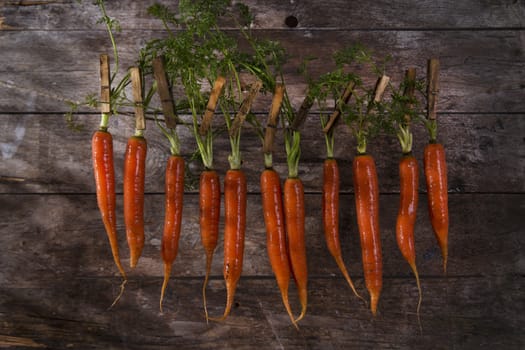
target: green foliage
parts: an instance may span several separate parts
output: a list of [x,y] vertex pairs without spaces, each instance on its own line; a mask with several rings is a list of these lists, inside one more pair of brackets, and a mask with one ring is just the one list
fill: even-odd
[[[410,128],[413,123],[424,121],[423,114],[421,97],[424,97],[423,89],[424,87],[424,81],[420,80],[410,81],[406,79],[396,88],[392,85],[390,85],[391,94],[389,103],[385,105],[385,120],[387,123],[386,131],[397,136],[404,154],[408,154],[412,151],[413,136]],[[411,97],[407,92],[411,89],[414,93]]]
[[[263,83],[262,93],[273,93],[277,83],[285,83],[282,68],[289,58],[280,42],[257,37],[252,30],[254,16],[247,5],[226,0],[180,0],[176,8],[156,3],[148,8],[148,14],[161,21],[166,31],[162,37],[149,40],[139,52],[137,63],[145,77],[153,74],[152,63],[157,56],[164,56],[165,69],[171,84],[181,89],[183,93],[175,97],[177,113],[189,113],[192,117],[191,129],[197,141],[198,152],[205,166],[211,168],[213,164],[212,139],[217,132],[229,131],[235,114],[242,100],[244,85],[240,77],[247,71]],[[361,43],[337,50],[332,57],[334,69],[315,78],[310,75],[309,64],[317,58],[307,57],[298,69],[308,82],[307,98],[313,100],[320,112],[321,126],[325,126],[330,113],[335,109],[339,110],[344,121],[350,128],[358,143],[358,152],[365,152],[367,141],[382,132],[397,134],[405,150],[412,144],[408,120],[414,122],[422,120],[421,105],[418,100],[423,96],[423,82],[417,81],[415,90],[421,93],[417,98],[409,98],[403,93],[406,88],[405,82],[396,89],[390,84],[391,96],[385,101],[373,102],[374,86],[364,82],[360,75],[382,76],[391,57],[387,55],[381,58]],[[118,114],[123,107],[130,107],[134,104],[125,94],[130,81],[129,73],[116,82],[119,65],[117,46],[113,34],[121,30],[119,22],[107,15],[103,0],[95,0],[103,16],[99,22],[105,25],[112,44],[115,66],[111,79],[112,86],[111,95],[112,114]],[[300,132],[290,128],[297,115],[285,91],[281,112],[290,177],[297,175],[300,155]],[[206,109],[211,87],[218,76],[224,76],[227,82],[219,101],[218,107],[225,119],[225,128],[210,131],[202,137],[198,131],[200,120]],[[232,151],[230,158],[232,164],[240,164],[240,133],[229,135]],[[94,94],[81,103],[71,105],[71,120],[80,105],[96,107],[98,102]],[[264,137],[263,127],[254,114],[248,114],[247,119],[254,127],[259,136]],[[147,112],[159,113],[148,105],[155,91],[155,84],[145,93],[144,106]],[[345,104],[341,99],[343,92],[350,82],[354,83],[351,103]],[[231,31],[220,29],[219,23],[233,22],[240,33],[241,39]],[[332,132],[326,134],[327,155],[333,155],[334,138]],[[169,135],[172,151],[178,148],[171,131],[161,128],[164,134]],[[426,122],[433,138],[436,133],[435,123]]]
[[[166,73],[172,83],[183,88],[183,96],[175,98],[178,102],[178,108],[187,107],[193,118],[192,130],[196,139],[201,157],[205,166],[211,169],[213,154],[212,146],[213,132],[211,129],[205,136],[201,136],[198,131],[199,118],[205,111],[209,95],[208,87],[220,76],[224,76],[227,82],[219,99],[219,107],[225,118],[226,125],[229,130],[233,120],[233,111],[237,110],[242,100],[242,85],[240,79],[240,72],[246,68],[246,53],[241,53],[237,45],[237,39],[219,28],[218,23],[221,17],[232,13],[230,1],[220,0],[204,0],[194,1],[184,0],[179,2],[179,6],[176,13],[165,6],[157,4],[149,8],[149,13],[162,21],[169,35],[165,38],[150,40],[140,52],[139,64],[146,73],[150,73],[153,59],[160,55],[164,56]],[[230,156],[231,163],[235,166],[240,166],[240,133],[230,136],[232,152]],[[237,7],[246,21],[249,13],[246,8]]]
[[[374,86],[366,86],[362,78],[355,73],[356,66],[375,73],[378,78],[384,74],[384,68],[389,59],[388,57],[381,60],[375,59],[372,52],[359,43],[336,51],[332,57],[335,67],[332,71],[323,74],[316,79],[312,78],[308,71],[308,63],[314,59],[310,58],[301,66],[301,71],[308,82],[308,95],[315,100],[320,112],[321,126],[325,126],[328,119],[327,108],[329,103],[333,103],[331,110],[338,109],[341,113],[343,119],[352,131],[358,142],[358,151],[363,154],[366,150],[367,140],[388,129],[390,125],[385,117],[388,108],[386,102],[373,102]],[[334,143],[333,132],[325,133],[327,150],[327,156],[333,156],[333,147]],[[345,104],[341,99],[346,88],[350,83],[354,84],[351,103]]]

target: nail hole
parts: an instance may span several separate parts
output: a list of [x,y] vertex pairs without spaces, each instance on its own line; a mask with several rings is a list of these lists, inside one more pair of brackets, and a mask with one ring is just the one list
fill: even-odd
[[286,16],[285,22],[286,26],[290,27],[288,28],[293,28],[297,27],[298,23],[298,19],[294,16],[288,16],[287,18]]

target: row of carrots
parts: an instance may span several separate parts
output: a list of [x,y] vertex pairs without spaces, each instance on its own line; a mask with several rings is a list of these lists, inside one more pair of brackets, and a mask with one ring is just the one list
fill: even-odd
[[[305,234],[305,212],[303,184],[297,174],[287,177],[282,188],[279,174],[273,169],[271,160],[272,146],[285,89],[283,84],[276,84],[263,141],[266,169],[261,173],[260,182],[264,218],[267,232],[267,253],[281,293],[284,306],[294,326],[305,316],[307,308],[307,264]],[[206,320],[223,320],[229,315],[242,270],[246,222],[247,181],[238,161],[230,160],[231,167],[226,173],[224,180],[224,254],[223,272],[227,291],[226,307],[222,316],[214,318],[208,316],[206,304],[206,290],[213,257],[218,242],[221,196],[219,175],[209,166],[200,174],[199,195],[201,240],[206,256],[205,276],[202,291]],[[358,153],[353,161],[353,175],[357,220],[361,244],[363,268],[366,286],[370,295],[370,309],[375,316],[382,287],[382,255],[379,222],[379,188],[374,158],[358,147]],[[136,133],[129,138],[124,159],[124,218],[127,240],[130,251],[130,268],[136,267],[144,245],[144,190],[147,143],[143,133],[145,126],[140,73],[136,67],[130,71],[134,92],[136,123]],[[171,147],[165,173],[165,216],[161,252],[164,268],[164,279],[161,290],[160,309],[168,283],[172,265],[177,256],[182,217],[185,161],[179,154],[170,110],[171,98],[161,60],[154,62],[155,77],[166,120],[166,127],[159,125],[170,141]],[[123,279],[120,292],[112,306],[117,302],[123,293],[127,278],[119,254],[116,221],[115,179],[112,138],[108,128],[111,106],[108,55],[101,55],[101,97],[102,115],[100,128],[94,134],[92,140],[92,154],[98,204],[116,265]],[[428,194],[430,220],[443,256],[443,265],[446,272],[448,249],[448,217],[447,174],[444,147],[436,141],[435,130],[438,61],[433,59],[429,61],[428,78],[428,118],[434,128],[424,152],[424,165]],[[400,183],[400,200],[396,228],[396,236],[400,251],[409,264],[415,276],[419,292],[418,313],[421,302],[421,290],[415,259],[414,229],[418,204],[419,169],[410,147],[405,147],[399,163]],[[339,192],[340,178],[337,160],[329,154],[323,165],[323,185],[322,204],[324,232],[328,249],[355,295],[359,297],[343,261],[339,235]],[[195,135],[207,136],[210,119],[217,106],[217,101],[226,80],[219,76],[213,86],[200,130]],[[241,125],[261,85],[254,84],[232,124],[228,126],[231,139],[238,140]],[[289,283],[292,278],[295,282],[301,307],[300,316],[294,317],[288,298]],[[325,129],[339,117],[340,110],[336,110],[331,116]],[[382,92],[378,88],[385,82],[380,79],[373,99],[380,99]],[[412,137],[409,129],[400,134],[401,141]],[[343,99],[346,104],[352,94],[344,92]],[[414,75],[416,71],[408,70],[407,79]],[[409,87],[404,93],[412,93]]]

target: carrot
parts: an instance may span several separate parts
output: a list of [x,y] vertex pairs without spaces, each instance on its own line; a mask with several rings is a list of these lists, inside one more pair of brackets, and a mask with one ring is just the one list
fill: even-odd
[[430,136],[430,143],[425,147],[424,154],[424,168],[428,197],[429,214],[434,233],[440,247],[443,259],[443,269],[446,274],[448,255],[448,229],[449,228],[447,170],[445,152],[443,145],[437,142],[437,114],[436,110],[437,98],[439,87],[438,73],[439,69],[439,59],[430,59],[428,63],[428,81],[427,94],[428,98],[427,115],[427,126]]
[[161,247],[161,254],[164,265],[164,279],[161,291],[161,295],[159,305],[162,312],[162,303],[171,272],[172,265],[177,256],[181,227],[183,203],[184,185],[184,177],[185,163],[183,158],[179,156],[171,155],[168,159],[165,178],[165,190],[166,194],[165,201],[165,213],[164,228]]
[[95,131],[92,137],[92,156],[93,166],[96,188],[97,202],[110,245],[114,261],[123,279],[120,292],[113,302],[110,308],[115,305],[123,294],[125,285],[128,280],[120,259],[116,223],[116,210],[115,177],[113,151],[113,140],[112,135],[108,131],[109,118],[111,113],[111,92],[110,85],[111,81],[108,55],[100,54],[101,112],[101,120],[99,130]]
[[245,174],[241,169],[229,169],[226,174],[224,182],[224,204],[225,218],[224,241],[224,257],[223,274],[226,285],[227,295],[227,300],[225,309],[223,315],[219,318],[213,320],[220,321],[226,319],[230,312],[232,307],[236,288],[242,272],[245,235],[246,221],[246,208],[247,186]]
[[419,294],[419,298],[417,308],[417,313],[419,317],[422,295],[419,276],[416,265],[416,258],[414,233],[418,204],[419,176],[419,169],[418,162],[412,154],[413,135],[410,129],[411,119],[411,115],[414,110],[414,104],[418,102],[414,98],[416,75],[416,68],[410,68],[406,71],[405,80],[404,96],[401,101],[393,97],[393,105],[400,108],[399,113],[394,113],[393,118],[398,118],[395,122],[397,127],[397,135],[403,155],[399,162],[400,186],[400,200],[396,224],[396,238],[399,249],[404,258],[408,263],[414,273]]
[[420,282],[416,264],[416,258],[414,238],[414,230],[416,219],[418,203],[419,173],[417,161],[414,156],[410,154],[405,154],[399,162],[400,184],[400,201],[396,225],[396,238],[398,246],[404,258],[408,263],[412,270],[416,279],[417,286],[419,293],[419,299],[417,309],[417,313],[419,314],[422,298]]
[[[231,152],[228,158],[230,168],[226,173],[224,184],[224,215],[225,219],[224,240],[224,254],[223,275],[226,286],[227,297],[226,306],[223,315],[218,318],[214,318],[215,321],[222,321],[229,315],[233,302],[238,282],[242,273],[246,223],[246,217],[247,183],[245,174],[241,169],[242,159],[241,161],[240,146],[241,127],[249,112],[252,104],[258,92],[263,85],[259,80],[252,84],[248,95],[244,98],[234,119],[231,118],[222,100],[220,105],[225,118],[226,125],[228,130],[231,148]],[[231,93],[232,86],[230,81],[228,88],[229,93]]]
[[264,218],[266,230],[267,246],[267,254],[280,291],[282,300],[286,310],[294,326],[298,328],[296,323],[290,306],[288,294],[291,274],[286,237],[283,208],[282,191],[279,175],[273,168],[273,153],[274,141],[279,114],[281,108],[284,95],[284,85],[279,83],[275,87],[272,102],[268,116],[267,126],[263,132],[262,128],[260,135],[262,140],[265,170],[261,173],[260,180],[260,184]]
[[377,307],[382,287],[382,257],[379,218],[379,192],[377,174],[374,160],[372,156],[363,154],[358,154],[354,159],[353,163],[354,183],[355,198],[357,219],[360,236],[365,283],[370,295],[371,301],[371,311],[375,315],[377,311]]
[[164,276],[159,303],[160,310],[162,313],[162,304],[166,288],[170,277],[172,265],[177,256],[181,227],[183,205],[185,164],[184,160],[180,155],[180,141],[176,132],[177,118],[175,113],[174,102],[170,91],[168,79],[164,67],[164,57],[156,57],[153,61],[153,71],[165,119],[165,128],[155,117],[157,125],[170,144],[170,157],[168,158],[165,175],[165,217],[161,248],[161,255],[164,265]]
[[124,158],[124,178],[123,182],[124,186],[123,196],[124,206],[124,218],[126,229],[127,240],[130,251],[130,268],[136,267],[144,246],[144,194],[146,157],[147,151],[147,144],[146,140],[143,136],[143,132],[145,128],[145,120],[142,102],[142,92],[141,73],[138,67],[132,67],[130,70],[130,76],[132,84],[132,90],[135,103],[135,134],[128,139],[127,145]]
[[443,145],[438,143],[430,143],[425,147],[424,154],[424,169],[426,180],[430,220],[433,228],[434,233],[440,247],[443,259],[443,266],[445,273],[447,268],[448,248],[448,229],[449,223],[448,204],[447,181],[447,169],[445,155],[445,151]]
[[127,239],[130,251],[130,267],[134,268],[137,264],[144,246],[144,193],[145,171],[145,164],[147,149],[147,141],[141,136],[133,136],[129,138],[125,154],[124,173],[124,190],[123,194],[124,206],[124,218],[125,222]]
[[[376,168],[373,157],[366,153],[368,139],[379,131],[382,123],[377,119],[376,106],[381,100],[390,79],[387,75],[382,75],[378,79],[373,91],[371,100],[366,103],[366,112],[358,114],[356,119],[347,121],[357,138],[357,155],[353,161],[353,178],[357,221],[360,237],[363,268],[365,283],[370,295],[370,304],[372,315],[376,315],[382,287],[382,257],[379,218],[379,192]],[[356,96],[356,102],[362,106],[368,96],[364,98]]]
[[289,177],[285,180],[284,187],[284,207],[285,221],[288,243],[289,257],[293,275],[298,291],[299,299],[301,306],[301,312],[299,316],[295,321],[296,322],[304,318],[307,308],[307,278],[308,280],[307,268],[305,234],[305,217],[304,188],[302,182],[298,177]]
[[200,176],[199,195],[200,217],[200,225],[201,241],[205,251],[206,257],[206,268],[205,277],[202,289],[204,307],[206,316],[206,320],[208,320],[208,315],[206,301],[206,289],[208,282],[213,256],[217,245],[219,232],[220,208],[220,184],[218,174],[213,170],[204,170]]
[[336,159],[332,158],[328,158],[324,160],[323,173],[323,195],[322,208],[325,239],[329,251],[335,260],[345,279],[356,296],[361,297],[356,290],[347,270],[343,260],[339,234],[339,199],[340,177],[339,168]]
[[206,295],[206,289],[208,282],[213,256],[218,240],[218,236],[220,213],[220,184],[218,175],[213,169],[213,131],[211,127],[211,123],[217,103],[220,94],[226,81],[224,77],[218,76],[215,81],[208,102],[200,127],[196,116],[197,112],[195,101],[190,98],[190,105],[192,106],[193,126],[193,131],[200,155],[205,168],[200,177],[200,190],[199,194],[200,212],[200,223],[201,241],[205,251],[206,257],[206,268],[204,281],[202,289],[203,303],[206,321],[209,320],[207,308]]
[[113,303],[112,306],[118,301],[123,292],[127,277],[120,260],[116,224],[116,209],[114,163],[113,158],[113,146],[112,135],[103,128],[93,133],[92,142],[92,155],[94,174],[96,186],[97,200],[102,219],[110,245],[114,261],[123,279],[121,287],[121,291]]
[[283,208],[281,184],[278,173],[272,169],[265,169],[262,173],[260,178],[264,217],[267,234],[267,251],[271,266],[277,281],[285,308],[293,324],[297,328],[290,306],[288,296],[289,281],[291,275],[289,259],[287,248]]
[[[325,137],[327,156],[323,164],[323,192],[322,210],[325,239],[328,249],[335,261],[347,282],[356,296],[363,299],[357,292],[344,263],[341,249],[339,231],[339,203],[340,175],[337,161],[334,157],[334,143],[335,139],[333,127],[340,116],[341,112],[341,107],[337,106],[329,118],[321,114],[321,123]],[[356,83],[352,81],[347,84],[343,93],[340,99],[342,104],[347,104],[351,97]],[[325,103],[324,99],[318,97],[318,102],[321,107]]]

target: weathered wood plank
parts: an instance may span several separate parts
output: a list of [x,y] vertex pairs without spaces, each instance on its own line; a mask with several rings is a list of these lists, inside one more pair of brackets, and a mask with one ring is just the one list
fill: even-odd
[[[394,84],[399,84],[407,66],[417,66],[420,76],[424,76],[428,57],[441,57],[441,89],[437,110],[441,112],[524,112],[522,98],[524,89],[525,53],[520,49],[525,35],[523,31],[448,31],[379,31],[309,30],[287,31],[277,30],[273,31],[259,31],[261,35],[281,42],[289,52],[291,58],[284,71],[290,96],[295,104],[300,104],[304,97],[306,83],[297,71],[303,59],[312,56],[322,58],[311,63],[311,71],[314,76],[326,71],[330,66],[326,61],[333,51],[360,41],[378,53],[378,58],[393,53],[393,58],[386,67]],[[4,112],[61,112],[69,109],[63,100],[83,101],[89,93],[98,92],[98,54],[111,51],[107,35],[100,31],[59,31],[55,32],[29,31],[25,32],[4,32],[0,47],[3,54],[0,58],[0,104]],[[133,64],[140,48],[148,39],[162,35],[157,32],[143,31],[122,33],[117,36],[123,69]],[[258,98],[254,106],[255,111],[267,111],[269,103],[261,104]],[[371,83],[374,79],[365,72]]]
[[[368,146],[378,163],[381,192],[381,223],[384,264],[384,284],[377,317],[373,319],[366,307],[353,296],[327,250],[322,231],[320,182],[325,145],[316,116],[312,113],[305,125],[300,173],[306,185],[307,241],[309,280],[309,311],[297,333],[286,316],[267,258],[258,180],[262,164],[260,140],[247,127],[240,144],[249,181],[247,241],[243,273],[236,296],[236,306],[227,322],[205,324],[201,297],[204,263],[198,227],[198,195],[193,188],[185,193],[184,223],[179,252],[165,300],[165,314],[158,311],[162,269],[159,253],[163,216],[163,177],[168,145],[150,120],[146,132],[149,144],[146,208],[146,246],[138,268],[130,272],[122,218],[122,196],[118,196],[118,227],[123,261],[131,279],[117,308],[106,310],[118,293],[119,281],[96,205],[90,161],[90,138],[99,121],[96,113],[77,116],[86,129],[77,133],[68,130],[60,114],[68,110],[66,100],[81,100],[90,92],[98,93],[98,54],[112,50],[93,1],[59,0],[0,0],[0,214],[0,347],[66,349],[215,349],[219,348],[350,349],[525,349],[523,291],[525,282],[523,215],[525,211],[525,107],[523,103],[525,67],[525,2],[509,0],[487,1],[379,1],[374,2],[247,0],[255,15],[254,31],[260,36],[281,41],[291,55],[285,70],[289,93],[297,107],[303,100],[306,84],[296,70],[303,58],[313,55],[324,59],[312,62],[311,71],[316,76],[330,67],[326,58],[345,45],[361,42],[381,55],[394,54],[386,70],[396,85],[408,66],[415,66],[423,77],[428,57],[441,58],[441,89],[438,103],[439,137],[445,144],[449,166],[450,212],[450,254],[448,277],[442,277],[440,253],[429,225],[423,175],[416,233],[416,248],[423,289],[420,335],[416,316],[417,290],[409,268],[399,252],[393,231],[399,198],[397,166],[399,147],[395,138],[382,136]],[[359,292],[366,297],[355,217],[351,167],[355,144],[346,127],[338,125],[336,153],[342,172],[341,227],[344,257]],[[124,30],[117,35],[123,70],[133,63],[140,47],[149,39],[165,35],[159,22],[148,17],[145,8],[155,0],[127,1],[106,0],[109,15],[119,19]],[[222,314],[225,300],[221,242],[214,259],[207,303],[212,316]],[[122,163],[126,137],[132,133],[132,119],[123,117],[113,121],[118,180],[122,177]],[[226,170],[229,145],[225,135],[219,135],[215,144],[216,167],[222,176]],[[287,174],[281,132],[277,133],[276,167],[283,177]],[[420,162],[427,137],[422,127],[415,129],[415,153]],[[181,127],[184,157],[188,158],[195,146],[191,132]],[[270,97],[259,97],[253,109],[264,119],[270,104]],[[286,28],[285,17],[296,16],[299,25],[294,29]],[[293,285],[290,295],[294,312],[299,308]],[[199,162],[192,162],[189,169],[198,175]],[[174,7],[177,1],[159,0]]]
[[[117,276],[97,207],[95,195],[0,195],[0,206],[4,217],[10,219],[0,224],[0,278],[7,286],[32,287],[44,281],[61,280],[66,276],[75,276],[84,278]],[[505,274],[523,274],[525,270],[522,257],[522,249],[525,237],[521,223],[525,202],[524,195],[463,195],[450,195],[450,241],[448,276],[493,276]],[[173,268],[173,276],[202,278],[205,264],[199,233],[198,195],[186,195],[179,252]],[[341,276],[326,247],[320,214],[321,194],[306,195],[306,234],[309,275],[320,277]],[[266,238],[260,196],[253,194],[248,196],[247,228],[243,279],[253,276],[272,277],[266,253]],[[159,249],[164,211],[162,195],[147,195],[145,203],[146,242],[143,254],[137,268],[129,273],[131,278],[159,277],[162,273]],[[411,277],[410,269],[399,253],[395,237],[395,223],[399,198],[397,195],[382,195],[380,201],[384,270],[385,277]],[[416,239],[419,272],[423,277],[442,276],[442,267],[440,253],[430,227],[426,206],[426,195],[420,200]],[[355,220],[354,195],[344,195],[341,199],[341,237],[345,260],[352,276],[362,279],[361,253]],[[122,262],[127,268],[129,255],[123,232],[121,195],[117,201]],[[223,242],[218,246],[212,269],[213,278],[222,279]]]
[[[274,349],[278,348],[289,349],[319,348],[328,349],[395,349],[418,348],[447,349],[455,348],[470,349],[521,349],[525,344],[522,332],[524,319],[522,293],[524,282],[522,277],[497,276],[488,281],[484,277],[436,279],[422,279],[425,295],[421,316],[422,333],[419,332],[417,318],[414,312],[416,295],[405,279],[389,279],[380,306],[380,314],[374,319],[358,299],[347,294],[346,286],[341,280],[327,279],[315,279],[311,281],[310,308],[298,331],[292,327],[284,311],[274,281],[257,279],[240,281],[236,297],[236,307],[226,322],[205,324],[200,295],[201,282],[194,280],[176,280],[166,299],[164,315],[158,312],[158,281],[131,282],[119,304],[112,310],[105,310],[112,299],[108,292],[111,288],[112,281],[104,279],[88,279],[75,278],[62,282],[60,286],[50,283],[34,288],[1,287],[0,292],[0,333],[29,339],[48,348],[59,349],[71,348],[94,349],[164,349],[176,347],[187,349]],[[213,314],[223,313],[224,295],[222,283],[212,281],[208,295],[209,310]],[[290,294],[294,308],[298,308],[293,288]]]
[[[286,29],[285,18],[294,15],[298,21],[298,28],[335,28],[358,29],[366,28],[388,30],[403,28],[479,28],[524,27],[525,7],[521,1],[504,0],[488,2],[470,0],[459,3],[451,0],[437,2],[415,0],[399,2],[380,0],[372,3],[362,2],[349,3],[343,0],[333,0],[321,2],[310,0],[298,2],[273,0],[269,1],[259,0],[247,0],[242,2],[250,7],[255,17],[254,28],[261,29]],[[32,1],[36,6],[23,6],[19,0],[4,0],[4,5],[0,4],[0,16],[4,17],[2,30],[53,30],[68,29],[73,30],[102,29],[102,25],[96,21],[102,16],[95,5],[90,1],[78,2],[74,0]],[[106,1],[106,8],[109,15],[119,20],[124,30],[162,29],[161,23],[147,14],[147,8],[154,3],[162,3],[173,9],[177,9],[177,2],[168,0],[118,1]]]
[[[0,115],[0,120],[4,127],[0,129],[2,160],[0,164],[0,193],[30,193],[45,192],[91,193],[95,191],[91,166],[90,141],[92,131],[98,127],[99,115],[81,115],[75,120],[85,128],[77,133],[67,128],[62,115]],[[525,185],[521,176],[525,171],[525,149],[522,144],[525,131],[525,118],[520,115],[439,115],[439,139],[443,141],[447,152],[449,183],[449,190],[455,192],[506,192],[525,193]],[[302,141],[302,153],[300,173],[308,192],[321,192],[322,164],[325,154],[324,138],[316,115],[310,115],[305,125]],[[378,168],[381,192],[394,193],[399,191],[398,162],[400,150],[396,137],[383,136],[369,144],[369,152],[375,156]],[[163,192],[165,162],[168,155],[168,143],[151,120],[148,124],[145,134],[148,141],[146,192]],[[260,140],[247,125],[241,141],[244,171],[248,174],[248,187],[250,192],[259,192],[259,177],[263,164]],[[355,142],[347,127],[341,124],[336,127],[336,156],[339,160],[342,176],[341,192],[353,191],[351,165],[355,152]],[[133,122],[131,117],[120,117],[111,121],[110,131],[114,134],[114,143],[117,190],[121,192],[122,184],[123,156],[127,137],[133,133]],[[229,143],[226,134],[219,134],[215,140],[215,165],[221,176],[228,168]],[[275,167],[284,179],[287,173],[282,132],[278,130],[275,157]],[[190,131],[182,125],[179,129],[182,142],[182,152],[188,161],[196,146]],[[423,150],[428,138],[426,131],[422,126],[415,128],[414,153],[422,165]],[[201,166],[199,160],[188,163],[192,174],[187,179],[187,184],[195,186]],[[421,174],[421,191],[425,191],[424,178]],[[216,123],[222,123],[221,117],[217,116]]]

